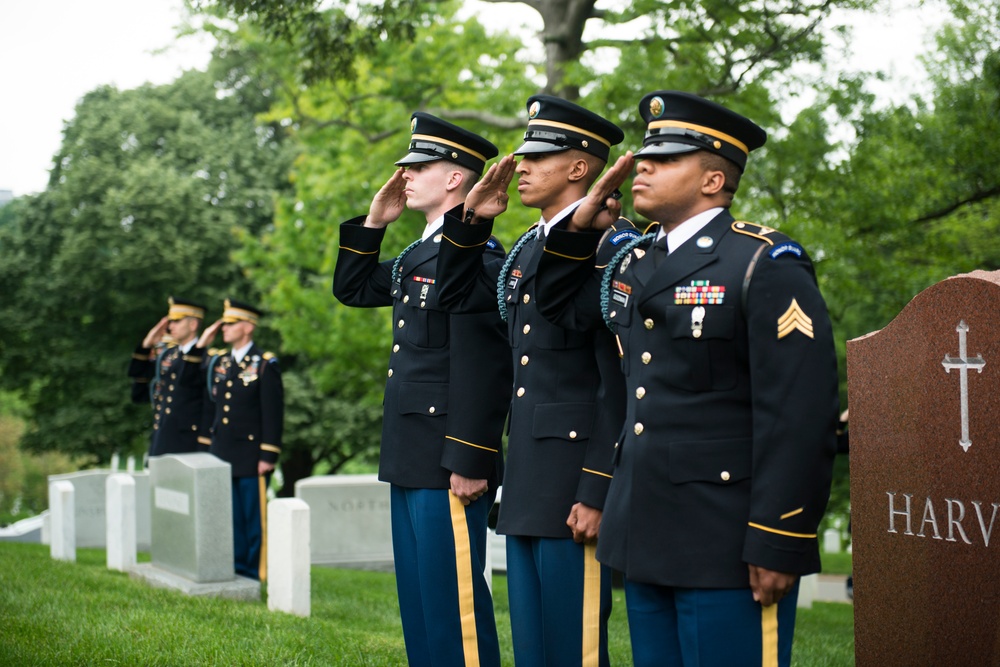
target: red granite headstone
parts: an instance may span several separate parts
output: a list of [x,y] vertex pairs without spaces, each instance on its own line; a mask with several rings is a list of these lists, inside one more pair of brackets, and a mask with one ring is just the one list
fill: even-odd
[[918,294],[886,328],[847,343],[854,583],[856,666],[950,667],[1000,665],[1000,272],[977,271],[947,279]]

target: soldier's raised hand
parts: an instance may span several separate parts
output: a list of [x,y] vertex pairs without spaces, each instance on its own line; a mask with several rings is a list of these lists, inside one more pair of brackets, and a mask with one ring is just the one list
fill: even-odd
[[223,319],[219,319],[204,330],[198,340],[196,346],[203,349],[211,345],[223,323]]
[[161,341],[166,333],[169,322],[168,316],[164,316],[146,335],[142,343],[142,347],[147,348],[152,348]]
[[405,187],[406,183],[403,175],[405,168],[399,167],[373,198],[368,215],[364,223],[365,227],[381,229],[400,217],[406,205]]
[[577,209],[568,225],[569,230],[575,231],[608,229],[620,216],[622,206],[614,194],[632,173],[634,158],[630,150],[616,161],[592,187],[586,198]]
[[506,210],[509,198],[507,190],[515,172],[516,162],[514,155],[510,154],[505,156],[499,161],[490,166],[478,183],[472,188],[465,200],[465,212],[474,211],[472,222],[480,222],[494,219]]

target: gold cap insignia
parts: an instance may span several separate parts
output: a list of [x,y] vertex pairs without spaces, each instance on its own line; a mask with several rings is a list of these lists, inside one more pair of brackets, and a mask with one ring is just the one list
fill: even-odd
[[655,96],[650,100],[649,104],[649,108],[650,112],[653,117],[660,117],[663,113],[665,109],[665,105],[661,97]]
[[528,115],[529,119],[533,119],[537,117],[540,111],[540,102],[536,101],[532,103],[529,109]]

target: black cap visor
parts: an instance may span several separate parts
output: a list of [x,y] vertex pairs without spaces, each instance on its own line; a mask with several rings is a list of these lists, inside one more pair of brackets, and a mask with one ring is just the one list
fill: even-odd
[[529,140],[524,142],[521,147],[514,151],[514,155],[539,154],[560,152],[569,150],[568,146],[551,143],[544,141],[537,141]]
[[415,151],[410,153],[394,163],[399,166],[404,166],[429,162],[445,159],[445,155],[429,154]]
[[703,147],[690,144],[675,142],[659,142],[649,144],[644,146],[633,155],[637,158],[648,157],[655,157],[661,155],[672,155],[692,152],[703,149]]

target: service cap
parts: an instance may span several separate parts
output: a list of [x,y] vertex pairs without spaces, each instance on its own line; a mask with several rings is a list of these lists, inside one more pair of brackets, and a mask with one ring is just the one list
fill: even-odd
[[168,319],[172,321],[180,320],[186,317],[194,317],[200,319],[204,319],[206,307],[205,306],[186,299],[168,297],[168,303],[169,307],[168,312]]
[[425,112],[414,112],[411,117],[411,137],[408,154],[394,164],[403,166],[440,160],[446,160],[456,163],[477,173],[482,173],[486,161],[498,155],[498,148],[489,141],[478,135]]
[[624,139],[624,133],[619,127],[598,115],[576,104],[555,96],[539,94],[529,98],[527,102],[528,124],[523,143],[514,153],[518,155],[559,152],[570,149],[577,149],[596,156],[607,162],[611,146],[618,144]]
[[224,310],[222,320],[225,323],[233,323],[241,321],[246,321],[256,325],[258,324],[263,312],[257,308],[249,304],[227,298],[224,302]]
[[719,154],[738,165],[742,172],[745,168],[749,152],[764,145],[767,135],[765,131],[747,118],[711,101],[690,93],[664,90],[652,92],[644,96],[639,104],[639,111],[647,126],[642,148],[635,153],[636,158],[651,157],[704,150]]

